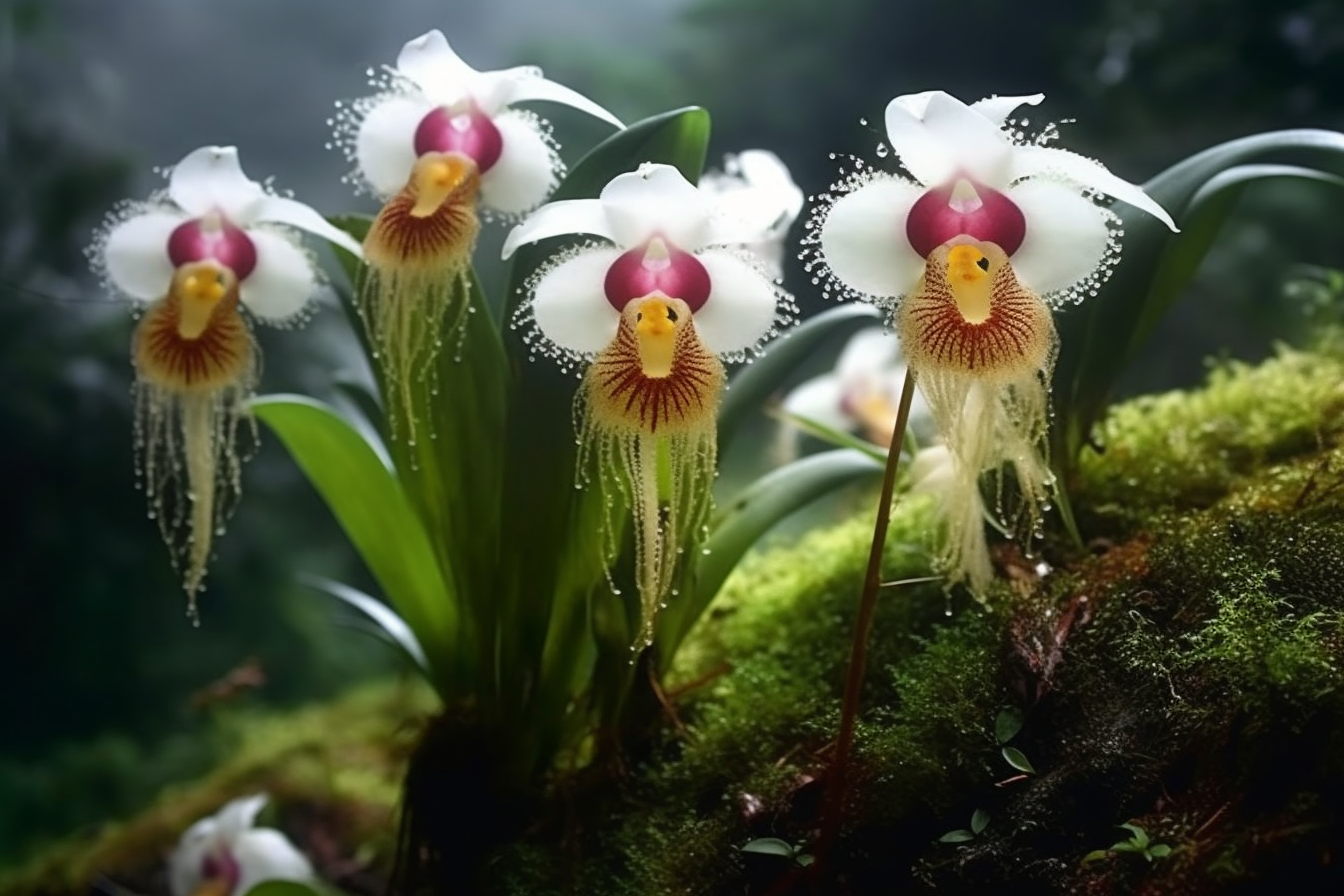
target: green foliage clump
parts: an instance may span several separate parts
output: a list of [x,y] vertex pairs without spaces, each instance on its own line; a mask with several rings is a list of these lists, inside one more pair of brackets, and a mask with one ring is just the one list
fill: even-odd
[[1204,389],[1142,397],[1114,407],[1098,430],[1103,452],[1084,451],[1074,500],[1094,516],[1134,528],[1159,509],[1191,509],[1210,506],[1233,489],[1239,479],[1269,464],[1316,450],[1344,433],[1344,361],[1338,355],[1298,351],[1281,346],[1275,357],[1257,366],[1230,361],[1215,366]]

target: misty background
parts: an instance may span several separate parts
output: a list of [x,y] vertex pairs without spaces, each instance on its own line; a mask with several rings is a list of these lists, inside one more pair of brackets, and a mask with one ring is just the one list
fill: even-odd
[[[325,147],[334,101],[368,94],[366,69],[392,63],[404,42],[434,27],[478,70],[533,63],[631,121],[687,103],[705,105],[715,118],[711,165],[725,152],[760,146],[779,152],[809,196],[825,189],[836,173],[829,153],[853,153],[874,161],[883,107],[893,95],[940,87],[968,101],[992,94],[1047,93],[1034,118],[1068,120],[1062,145],[1100,158],[1116,173],[1140,182],[1195,150],[1235,136],[1281,127],[1344,128],[1344,9],[1334,0],[964,0],[955,4],[861,0],[0,0],[0,461],[0,485],[13,522],[0,559],[0,865],[19,860],[49,838],[138,809],[164,784],[202,773],[226,749],[229,714],[328,696],[362,678],[395,670],[393,656],[326,600],[295,583],[303,571],[373,587],[326,510],[269,437],[245,472],[244,501],[218,545],[199,630],[189,626],[181,591],[134,482],[130,430],[129,313],[100,294],[82,254],[92,231],[116,200],[143,197],[164,182],[154,171],[204,144],[237,144],[250,176],[268,177],[325,213],[374,209],[340,181],[349,166]],[[1300,338],[1308,318],[1282,291],[1301,263],[1344,269],[1344,226],[1338,199],[1312,186],[1276,186],[1251,191],[1191,291],[1126,385],[1130,391],[1192,384],[1210,354],[1263,357],[1274,338]],[[303,331],[260,330],[266,364],[263,391],[302,391],[321,396],[353,362],[348,324],[330,302]],[[193,695],[248,662],[263,670],[266,684],[224,704],[204,706]],[[606,132],[583,117],[547,107],[571,163]],[[795,262],[785,280],[810,312],[822,306]]]

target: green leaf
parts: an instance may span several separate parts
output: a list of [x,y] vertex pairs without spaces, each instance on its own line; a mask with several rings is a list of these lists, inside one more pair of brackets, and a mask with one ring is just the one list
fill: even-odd
[[1146,848],[1149,842],[1149,836],[1145,830],[1139,826],[1131,823],[1127,823],[1117,826],[1130,832],[1133,843],[1140,850]]
[[1057,323],[1062,341],[1052,390],[1060,424],[1052,430],[1052,457],[1064,483],[1094,424],[1105,410],[1114,382],[1188,284],[1240,191],[1247,185],[1270,178],[1293,177],[1335,183],[1344,172],[1344,134],[1315,130],[1291,130],[1255,135],[1215,146],[1176,164],[1144,185],[1145,190],[1171,213],[1183,232],[1175,235],[1154,218],[1124,203],[1115,203],[1125,231],[1122,260],[1098,295],[1059,315]]
[[425,529],[398,482],[372,445],[325,404],[304,396],[262,396],[251,403],[255,414],[276,433],[333,513],[399,615],[412,630],[434,672],[431,681],[443,694],[451,679],[447,663],[462,662],[470,639],[464,638],[450,577],[444,575]]
[[1082,860],[1083,865],[1089,863],[1109,858],[1111,854],[1109,850],[1100,849],[1091,851],[1084,856]]
[[1147,851],[1147,855],[1151,858],[1163,858],[1169,856],[1172,851],[1170,845],[1159,843],[1151,846]]
[[857,330],[861,327],[881,324],[882,317],[879,311],[865,303],[849,303],[825,311],[814,316],[770,343],[762,356],[741,368],[731,379],[719,411],[719,447],[721,452],[726,450],[744,423],[768,404],[769,400],[811,355],[831,338]]
[[322,882],[305,883],[296,881],[280,880],[270,880],[261,882],[247,890],[245,896],[342,896],[342,891]]
[[960,843],[970,841],[975,838],[975,833],[969,830],[963,829],[957,829],[944,834],[939,838],[938,842],[949,843]]
[[812,436],[839,448],[845,448],[857,451],[880,463],[886,464],[887,450],[882,447],[850,433],[839,430],[807,417],[780,410],[776,415],[783,421]]
[[816,858],[812,855],[807,853],[798,853],[795,857],[795,862],[800,867],[809,867],[814,864]]
[[1009,765],[1018,770],[1030,774],[1038,774],[1022,751],[1013,747],[1003,747],[1001,753],[1004,759]]
[[657,636],[660,666],[665,671],[681,642],[741,559],[763,534],[784,518],[820,497],[853,483],[879,477],[884,465],[864,454],[849,450],[834,450],[803,458],[773,471],[758,479],[720,510],[711,526],[711,535],[688,565],[689,586],[660,613]]
[[1015,707],[1005,707],[997,715],[995,721],[995,733],[996,739],[1000,745],[1005,744],[1020,732],[1024,723],[1024,716],[1021,710]]
[[795,855],[795,848],[788,842],[778,838],[767,837],[753,840],[739,848],[741,852],[765,855],[773,855],[791,857]]
[[352,606],[367,616],[428,676],[429,672],[428,660],[414,633],[402,618],[384,603],[348,585],[316,576],[302,576],[301,580],[306,584],[324,592]]
[[972,815],[971,824],[971,830],[977,835],[983,832],[990,820],[990,816],[988,812],[982,809],[976,809]]

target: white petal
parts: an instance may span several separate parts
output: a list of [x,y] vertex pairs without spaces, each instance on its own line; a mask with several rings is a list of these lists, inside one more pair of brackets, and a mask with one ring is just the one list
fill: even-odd
[[407,42],[399,54],[396,65],[398,72],[413,81],[427,96],[434,105],[451,105],[466,94],[472,82],[478,75],[477,71],[463,61],[451,48],[442,32],[435,29]]
[[910,175],[925,185],[939,184],[955,172],[955,163],[949,156],[948,150],[926,126],[923,119],[930,101],[940,91],[927,91],[922,93],[898,96],[889,103],[885,111],[885,122],[888,140],[897,157]]
[[172,232],[187,219],[182,215],[159,211],[151,211],[128,219],[114,226],[108,235],[102,249],[106,272],[113,285],[136,300],[150,301],[163,297],[167,292],[175,269],[168,255],[168,241]]
[[878,327],[862,329],[851,337],[838,357],[835,368],[836,373],[844,380],[875,375],[897,364],[901,356],[899,341],[894,333]]
[[732,242],[748,241],[736,238],[739,228],[732,227],[723,234],[716,234],[710,220],[714,214],[713,200],[693,185],[674,166],[646,163],[637,170],[614,177],[602,190],[600,199],[607,214],[615,241],[624,248],[637,246],[657,233],[679,248],[690,253],[727,235]]
[[247,178],[241,168],[236,147],[207,146],[198,149],[189,154],[171,170],[168,192],[173,202],[194,218],[216,209],[241,228],[254,220],[253,215],[256,205],[267,195],[260,184]]
[[703,306],[693,313],[693,321],[702,342],[709,351],[721,355],[737,353],[753,347],[769,332],[775,321],[778,298],[774,284],[749,264],[727,252],[711,250],[696,254],[710,275],[711,291]]
[[1037,105],[1044,100],[1044,94],[1038,93],[1033,95],[1015,96],[999,96],[983,99],[971,104],[970,108],[983,116],[997,127],[1001,127],[1012,114],[1022,105]]
[[816,422],[837,430],[846,431],[854,427],[855,421],[843,408],[843,392],[840,378],[836,374],[830,373],[805,381],[787,394],[782,403],[782,409],[787,412]]
[[317,280],[311,257],[288,238],[273,231],[254,229],[247,232],[257,249],[257,263],[255,269],[240,283],[240,299],[257,318],[272,322],[283,322],[295,316],[306,306],[317,286]]
[[239,867],[239,879],[232,892],[239,895],[248,893],[252,887],[264,881],[281,880],[306,882],[315,879],[314,871],[308,860],[281,832],[267,828],[247,830],[233,843],[230,852]]
[[362,257],[362,249],[360,243],[344,231],[330,223],[312,207],[293,199],[276,196],[267,196],[257,210],[255,220],[261,222],[274,222],[288,225],[307,232],[340,246],[358,257]]
[[481,177],[481,200],[485,206],[507,214],[522,213],[534,208],[542,203],[555,185],[554,161],[551,149],[535,128],[529,116],[507,112],[494,118],[493,123],[499,131],[502,139],[502,152],[496,163]]
[[362,120],[356,137],[355,154],[359,171],[377,193],[385,197],[396,193],[405,186],[417,157],[414,148],[414,134],[420,122],[433,106],[422,98],[397,95],[389,95],[367,111]]
[[1080,155],[1054,147],[1024,146],[1014,148],[1012,163],[1012,178],[1046,174],[1068,179],[1136,207],[1159,219],[1174,232],[1179,232],[1169,214],[1139,187],[1111,173],[1100,163]]
[[715,203],[725,218],[740,220],[747,228],[759,231],[762,237],[771,239],[784,236],[806,202],[803,193],[793,181],[782,161],[774,153],[764,150],[749,150],[727,159],[725,172],[707,172],[700,180],[700,189],[714,197]]
[[1011,263],[1022,283],[1042,295],[1065,289],[1084,279],[1100,265],[1106,254],[1110,235],[1105,211],[1067,185],[1047,178],[1032,178],[1011,188],[1006,194],[1021,209],[1026,219],[1026,232],[1022,245],[1012,256]]
[[252,827],[257,816],[267,801],[267,796],[263,794],[257,794],[234,800],[225,805],[215,816],[218,826],[217,838],[230,843],[236,841],[244,832]]
[[614,240],[614,234],[602,202],[596,199],[580,199],[551,202],[541,207],[512,229],[506,238],[500,256],[506,260],[521,245],[556,236],[575,234],[588,234]]
[[530,307],[536,326],[545,337],[561,348],[583,354],[592,354],[605,349],[616,336],[620,314],[607,300],[604,290],[604,281],[608,269],[620,255],[620,251],[612,248],[595,248],[584,251],[546,271],[538,281]]
[[1015,147],[996,123],[959,100],[943,92],[936,92],[929,98],[923,119],[925,126],[938,143],[943,147],[944,157],[960,170],[991,186],[1006,186],[1010,180],[1008,164]]
[[572,89],[543,77],[539,69],[526,67],[508,71],[511,78],[504,102],[508,104],[531,101],[547,101],[570,106],[609,123],[619,129],[623,127],[621,121],[605,108]]
[[838,198],[827,212],[820,233],[820,247],[826,263],[836,278],[852,289],[876,297],[898,297],[910,290],[919,278],[925,261],[913,251],[906,235],[906,222],[911,207],[924,191],[918,186],[891,176],[878,176],[854,190]]
[[201,882],[201,868],[205,855],[214,845],[218,824],[214,816],[197,821],[183,833],[169,858],[168,865],[169,886],[172,896],[193,896]]

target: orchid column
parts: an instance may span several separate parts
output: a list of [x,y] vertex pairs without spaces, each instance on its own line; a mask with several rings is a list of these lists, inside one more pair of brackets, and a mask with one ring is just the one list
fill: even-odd
[[580,467],[594,452],[605,477],[602,486],[616,488],[628,499],[634,514],[636,574],[643,612],[640,645],[651,644],[654,613],[670,595],[679,552],[706,521],[716,460],[716,413],[724,379],[723,360],[742,360],[791,317],[792,301],[748,254],[722,247],[759,242],[765,231],[719,213],[710,194],[698,190],[671,166],[650,164],[611,180],[598,199],[566,200],[545,205],[510,233],[503,250],[506,258],[521,244],[561,235],[586,234],[606,239],[558,255],[528,283],[529,297],[518,316],[546,353],[565,365],[588,363],[577,401],[582,446]]
[[211,146],[195,150],[170,170],[168,188],[142,203],[129,203],[111,213],[88,255],[109,286],[135,303],[147,306],[134,334],[136,440],[139,466],[151,510],[181,572],[193,615],[215,533],[221,529],[240,488],[240,459],[235,442],[238,428],[259,377],[260,359],[244,310],[254,319],[282,327],[300,322],[321,280],[314,260],[298,242],[298,231],[311,232],[358,255],[360,246],[307,205],[273,193],[242,173],[236,148]]
[[505,219],[514,219],[540,205],[565,173],[547,122],[532,113],[514,107],[524,101],[548,101],[571,106],[620,128],[622,123],[605,109],[574,91],[548,79],[535,66],[477,72],[456,55],[441,32],[433,30],[405,44],[394,67],[371,82],[380,92],[341,108],[333,122],[337,141],[355,166],[354,180],[385,201],[364,242],[364,254],[372,272],[359,297],[359,312],[387,379],[389,412],[393,422],[405,417],[407,437],[414,439],[416,421],[411,419],[409,390],[417,376],[431,375],[446,318],[451,333],[468,309],[459,300],[479,229],[477,207]]
[[[1048,124],[1032,139],[1008,117],[1022,105],[1038,105],[1044,95],[987,98],[969,106],[943,92],[934,91],[894,98],[886,109],[887,139],[909,177],[876,171],[863,166],[834,186],[809,223],[809,244],[839,291],[887,307],[902,341],[905,355],[951,454],[961,495],[973,494],[980,474],[1012,467],[1023,501],[1016,511],[1006,511],[1001,498],[993,509],[1004,525],[1029,534],[1037,531],[1054,482],[1043,450],[1048,417],[1048,388],[1057,342],[1050,310],[1094,294],[1120,256],[1118,217],[1094,200],[1104,194],[1138,207],[1176,229],[1167,213],[1140,189],[1087,158],[1046,145],[1057,137],[1057,127]],[[984,525],[977,501],[963,500],[948,509],[948,545],[974,543],[967,529]],[[966,579],[978,594],[989,583],[986,564],[968,564],[956,550],[944,555],[949,584]]]

